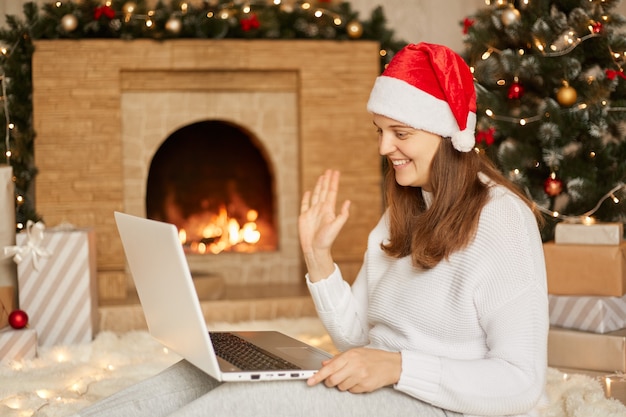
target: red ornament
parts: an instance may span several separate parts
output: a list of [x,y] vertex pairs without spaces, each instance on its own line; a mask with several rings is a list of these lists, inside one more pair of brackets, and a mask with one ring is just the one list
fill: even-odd
[[240,25],[243,31],[249,31],[252,29],[258,29],[260,26],[260,24],[256,14],[251,14],[249,18],[244,18],[240,20]]
[[470,28],[474,25],[475,21],[475,20],[469,18],[465,18],[463,22],[463,34],[468,34]]
[[11,327],[15,329],[21,329],[27,326],[28,322],[28,317],[27,313],[22,310],[15,310],[9,314],[8,320]]
[[602,32],[603,28],[603,24],[600,22],[595,22],[591,24],[591,31],[595,34]]
[[521,98],[523,96],[524,92],[524,87],[518,82],[513,82],[510,87],[508,91],[508,98],[512,100],[516,100]]
[[545,180],[544,185],[544,190],[549,196],[553,197],[557,196],[562,193],[563,187],[563,183],[560,179],[551,177]]
[[606,69],[605,72],[606,75],[609,80],[613,80],[618,76],[624,79],[626,79],[626,76],[623,71],[619,70],[621,71],[616,70]]
[[478,144],[482,142],[483,142],[488,146],[489,146],[493,144],[495,140],[494,135],[495,137],[495,129],[493,126],[485,130],[481,130],[477,131],[476,136],[476,143]]
[[103,15],[112,20],[115,16],[115,12],[113,8],[109,6],[103,5],[104,6],[99,6],[95,8],[94,13],[94,19],[97,20]]

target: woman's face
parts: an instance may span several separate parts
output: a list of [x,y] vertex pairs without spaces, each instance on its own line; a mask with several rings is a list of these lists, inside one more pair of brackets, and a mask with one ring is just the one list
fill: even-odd
[[422,187],[425,191],[432,191],[430,180],[431,164],[443,137],[422,130],[418,130],[387,117],[375,114],[372,119],[377,129],[380,155],[387,157],[391,166],[395,171],[395,177],[398,184],[404,186]]

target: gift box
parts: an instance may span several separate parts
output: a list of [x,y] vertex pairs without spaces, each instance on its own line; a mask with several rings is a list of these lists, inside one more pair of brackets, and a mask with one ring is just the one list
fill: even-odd
[[15,308],[14,302],[15,298],[15,288],[11,286],[0,286],[0,330],[8,325],[8,316]]
[[550,324],[554,326],[597,333],[605,333],[621,329],[626,328],[626,296],[620,297],[576,296],[561,296],[549,295]]
[[557,368],[566,368],[608,372],[626,372],[626,328],[602,334],[587,332],[576,330],[551,327],[548,336],[548,365]]
[[620,374],[612,374],[604,376],[598,379],[603,387],[605,393],[608,398],[613,398],[619,401],[626,405],[626,374],[618,373]]
[[9,327],[0,330],[0,363],[7,363],[15,360],[30,359],[35,358],[37,351],[37,332],[33,329],[28,328],[20,329],[13,329]]
[[548,293],[556,295],[607,296],[621,297],[626,294],[626,243],[623,242],[619,245],[558,245],[553,242],[547,242],[543,244],[548,284]]
[[90,342],[97,331],[98,318],[95,245],[95,237],[92,229],[57,228],[46,230],[37,237],[33,229],[17,235],[17,246],[21,248],[32,248],[20,254],[21,258],[18,264],[18,296],[19,308],[29,315],[29,325],[37,331],[39,346],[49,346],[61,344],[78,344]]
[[623,240],[623,223],[597,223],[588,225],[579,223],[557,223],[555,230],[555,236],[554,240],[556,244],[607,245],[619,245]]

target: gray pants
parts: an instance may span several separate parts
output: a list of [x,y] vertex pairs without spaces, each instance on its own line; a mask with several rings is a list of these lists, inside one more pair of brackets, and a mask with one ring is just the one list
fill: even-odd
[[132,386],[82,410],[78,415],[82,417],[102,417],[106,416],[125,417],[171,417],[270,416],[274,417],[319,416],[327,417],[374,416],[378,417],[407,415],[423,417],[451,417],[460,415],[425,403],[390,388],[384,388],[368,394],[353,394],[320,385],[310,387],[303,381],[242,382],[220,383],[184,360],[153,377]]

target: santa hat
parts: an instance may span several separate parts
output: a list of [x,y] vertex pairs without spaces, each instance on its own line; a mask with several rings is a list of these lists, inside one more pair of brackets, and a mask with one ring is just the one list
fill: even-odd
[[475,144],[476,110],[476,96],[472,74],[467,65],[460,56],[445,46],[425,43],[407,45],[395,55],[384,71],[376,80],[367,105],[368,111],[396,120],[417,129],[424,130],[445,137],[450,137],[454,148],[461,152],[467,152],[473,149]]

